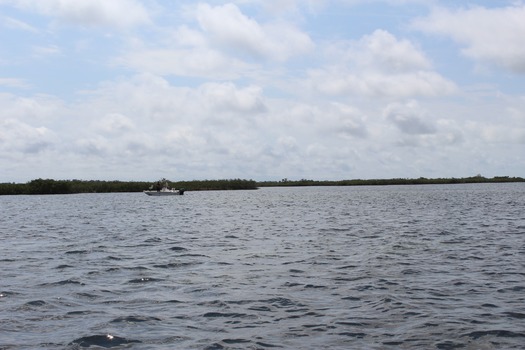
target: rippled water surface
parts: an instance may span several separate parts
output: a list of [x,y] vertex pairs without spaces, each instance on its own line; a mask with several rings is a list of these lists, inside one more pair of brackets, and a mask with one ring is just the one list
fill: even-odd
[[422,348],[453,349],[520,349],[525,343],[525,184],[486,184],[478,185],[297,188],[264,188],[256,191],[188,192],[183,196],[149,197],[140,193],[49,196],[0,196],[0,349],[72,349],[95,348],[136,349],[349,349],[399,349]]

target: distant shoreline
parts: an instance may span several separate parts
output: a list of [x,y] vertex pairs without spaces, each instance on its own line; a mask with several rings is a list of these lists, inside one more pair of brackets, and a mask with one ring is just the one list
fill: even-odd
[[[329,181],[307,180],[309,179],[293,180],[283,179],[279,181],[259,181],[238,179],[218,180],[199,180],[174,182],[168,181],[171,187],[188,191],[225,190],[251,190],[263,187],[288,187],[311,186],[377,186],[400,185],[458,184],[477,183],[502,183],[525,182],[524,178],[519,177],[499,176],[491,178],[480,176],[462,178],[437,178],[431,179],[422,177],[415,179],[394,178],[390,179],[362,179]],[[35,179],[23,184],[19,183],[0,183],[0,195],[60,194],[91,193],[141,192],[150,187],[153,182],[78,180]]]
[[457,178],[426,178],[422,177],[415,179],[402,178],[382,179],[358,179],[348,180],[326,181],[321,181],[302,179],[303,180],[291,181],[286,179],[276,182],[259,182],[257,183],[259,187],[293,186],[376,186],[399,185],[453,184],[478,183],[500,183],[525,182],[524,178],[519,177],[499,176],[491,178],[487,178],[482,176],[473,176],[475,177]]

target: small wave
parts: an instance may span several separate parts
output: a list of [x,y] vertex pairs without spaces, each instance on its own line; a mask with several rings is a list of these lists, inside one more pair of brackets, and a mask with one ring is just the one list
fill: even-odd
[[86,250],[73,250],[71,251],[66,251],[65,254],[86,254],[90,252]]
[[68,316],[87,315],[91,314],[94,312],[92,311],[85,310],[81,310],[79,311],[72,311],[67,313]]
[[174,247],[169,248],[169,250],[174,251],[186,251],[189,249],[182,247],[178,246],[174,246]]
[[203,257],[207,258],[209,257],[203,254],[181,254],[180,257]]
[[61,269],[70,268],[74,267],[72,265],[62,264],[58,266],[57,265],[56,269]]
[[203,317],[210,318],[241,318],[252,317],[254,316],[242,313],[230,313],[212,312],[208,312],[204,314]]
[[525,319],[525,315],[524,313],[512,312],[505,312],[504,314],[512,318],[523,319]]
[[118,257],[112,256],[108,256],[107,259],[109,260],[120,261],[123,259]]
[[289,272],[292,273],[304,273],[304,271],[302,270],[294,269],[290,269]]
[[225,301],[217,300],[213,300],[209,301],[200,302],[196,305],[202,306],[211,307],[227,307],[227,303],[223,302]]
[[31,301],[26,303],[25,305],[32,306],[43,306],[48,304],[45,301],[41,300],[34,300],[36,301]]
[[278,345],[271,344],[262,342],[256,342],[256,346],[257,345],[263,348],[282,348],[282,346]]
[[359,291],[363,291],[377,289],[372,285],[361,285],[363,286],[358,286],[356,289]]
[[525,333],[518,333],[510,331],[504,330],[490,330],[486,331],[477,331],[466,334],[466,336],[471,338],[476,339],[486,336],[505,337],[512,337],[510,338],[519,337],[525,337]]
[[0,298],[10,297],[16,295],[20,294],[19,293],[6,291],[1,291],[0,294]]
[[166,303],[177,304],[184,303],[184,302],[179,300],[173,299],[171,300],[163,301]]
[[453,240],[449,240],[441,241],[442,244],[461,244],[465,243],[466,240],[464,239],[451,239]]
[[196,263],[192,262],[179,262],[178,263],[174,263],[160,264],[154,265],[152,266],[156,268],[171,269],[180,268],[196,265]]
[[119,317],[111,321],[111,323],[122,323],[120,322],[129,323],[136,323],[152,321],[160,321],[162,320],[156,317],[140,316],[127,316],[125,317]]
[[270,304],[278,308],[286,308],[295,307],[297,306],[304,307],[305,305],[293,301],[287,298],[280,297],[278,298],[274,298],[266,300],[261,300],[261,302],[265,302]]
[[441,231],[437,234],[440,235],[454,235],[455,233],[450,231],[444,230]]
[[306,289],[326,289],[327,287],[328,286],[319,285],[307,284],[303,287]]
[[345,277],[339,277],[333,278],[333,281],[342,282],[351,282],[356,281],[358,280],[368,278],[363,276],[364,277],[359,277],[357,278],[353,277],[349,278]]
[[358,268],[358,266],[356,265],[344,265],[346,266],[341,266],[336,268],[337,270],[348,269]]
[[436,344],[436,348],[439,349],[448,350],[464,348],[465,346],[465,344],[455,342],[451,341],[445,341]]
[[239,338],[226,338],[228,339],[224,339],[220,342],[211,344],[203,349],[208,350],[213,350],[232,349],[232,347],[236,349],[239,348],[251,348],[253,347],[246,344],[251,343],[251,340]]
[[525,291],[525,286],[514,286],[514,287],[498,289],[497,291],[501,293],[510,292],[520,292]]
[[301,286],[304,284],[292,282],[287,282],[282,286],[289,287],[294,287]]
[[297,264],[305,263],[307,261],[305,260],[300,260],[296,261],[286,261],[282,263],[282,265]]
[[340,299],[345,300],[355,301],[359,301],[362,299],[358,297],[347,296],[349,297],[343,297]]
[[87,347],[96,346],[106,348],[110,348],[117,347],[123,345],[135,343],[141,343],[141,341],[136,340],[132,340],[121,337],[111,335],[96,335],[83,337],[75,340],[70,343],[70,345],[77,345],[81,347]]
[[245,339],[223,339],[223,342],[227,344],[239,344],[248,343],[252,341]]
[[58,282],[46,283],[41,284],[40,286],[46,287],[53,286],[75,285],[79,285],[84,286],[85,284],[81,282],[75,280],[69,279],[65,280],[59,281]]
[[484,259],[486,258],[473,255],[470,255],[463,259],[459,259],[462,260],[480,260],[478,261],[486,260]]
[[359,327],[367,326],[370,324],[361,322],[354,322],[340,321],[335,323],[338,325],[348,326]]
[[160,279],[144,277],[145,278],[141,278],[133,279],[128,281],[128,284],[132,284],[149,283],[162,281],[164,280]]
[[487,303],[485,303],[481,305],[481,307],[492,308],[498,308],[498,306],[493,304]]
[[[325,331],[327,330],[327,326],[324,324],[305,324],[301,326],[308,329],[309,329],[313,331]],[[312,312],[310,313],[305,314],[305,316],[317,316],[317,314]],[[332,328],[334,327],[329,327]]]
[[270,307],[266,306],[252,306],[254,307],[249,307],[248,310],[257,311],[267,312],[271,312],[273,310]]
[[343,333],[339,333],[339,335],[348,337],[357,338],[363,338],[367,335],[365,333],[357,332],[341,332]]
[[403,344],[403,341],[385,341],[387,342],[382,342],[383,345],[394,346],[398,346]]

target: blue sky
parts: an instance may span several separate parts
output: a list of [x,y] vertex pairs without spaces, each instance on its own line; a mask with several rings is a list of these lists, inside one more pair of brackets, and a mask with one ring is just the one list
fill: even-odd
[[242,178],[258,180],[448,177],[483,176],[525,176],[525,5],[524,1],[344,0],[241,0],[237,1],[87,0],[0,0],[0,182],[24,182],[35,178],[123,180],[154,180],[163,176],[172,180]]

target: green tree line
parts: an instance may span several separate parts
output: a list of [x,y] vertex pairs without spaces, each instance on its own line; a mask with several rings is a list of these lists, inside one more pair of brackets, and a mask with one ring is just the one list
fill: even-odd
[[307,180],[309,179],[293,180],[283,179],[279,181],[271,181],[259,182],[257,183],[258,187],[298,186],[373,186],[378,185],[382,186],[389,185],[411,185],[434,184],[448,184],[471,183],[492,183],[515,182],[525,182],[525,179],[519,177],[499,176],[491,178],[487,178],[479,175],[477,176],[462,178],[437,178],[431,179],[422,177],[415,179],[400,178],[384,179],[359,179],[347,180],[327,181]]
[[[349,186],[402,185],[447,184],[525,182],[524,178],[519,177],[499,176],[488,178],[479,175],[465,178],[437,178],[431,179],[422,177],[415,179],[396,178],[390,179],[362,179],[329,181],[307,180],[309,179],[293,180],[267,181],[257,182],[253,180],[235,179],[213,180],[199,180],[172,182],[168,181],[168,186],[189,191],[220,190],[237,190],[256,189],[260,187],[299,186]],[[71,180],[35,179],[24,184],[16,183],[0,183],[0,195],[57,194],[88,193],[131,192],[141,192],[151,186],[153,182],[125,181]]]
[[[24,184],[12,183],[0,183],[0,195],[59,194],[86,193],[134,192],[141,192],[151,186],[153,182],[123,181],[69,180],[35,179]],[[256,189],[257,185],[255,181],[251,180],[232,179],[226,180],[202,180],[175,182],[168,181],[168,185],[171,187],[188,191],[207,190],[227,190]]]

